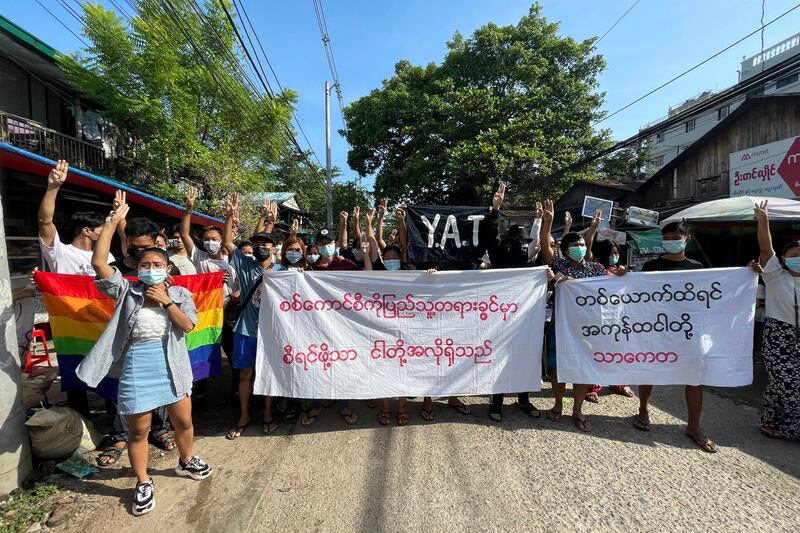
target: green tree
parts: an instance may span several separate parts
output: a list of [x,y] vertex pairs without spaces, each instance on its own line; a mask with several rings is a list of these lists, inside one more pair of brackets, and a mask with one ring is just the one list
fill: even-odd
[[375,196],[420,203],[474,204],[487,202],[499,179],[508,183],[510,200],[530,201],[530,195],[559,194],[576,179],[596,176],[597,164],[548,182],[542,178],[599,150],[608,142],[608,132],[594,130],[592,124],[600,118],[604,94],[597,91],[598,77],[606,63],[594,50],[594,38],[581,42],[558,35],[558,24],[547,22],[536,3],[517,25],[501,26],[486,24],[467,39],[457,33],[448,44],[448,52],[441,65],[414,66],[406,61],[397,62],[394,77],[384,81],[381,88],[356,101],[345,110],[347,128],[343,133],[351,146],[347,163],[362,176],[376,174]]
[[234,32],[218,2],[210,0],[199,10],[193,0],[138,0],[136,15],[128,21],[99,4],[82,3],[85,25],[83,31],[92,45],[79,55],[60,57],[60,63],[73,85],[87,98],[102,105],[104,117],[119,128],[118,152],[133,157],[143,165],[143,171],[127,179],[167,198],[182,202],[182,187],[188,183],[201,187],[200,209],[216,214],[230,192],[264,191],[274,187],[275,164],[287,149],[286,132],[297,96],[291,89],[272,96],[261,94],[250,86],[240,70],[241,61]]

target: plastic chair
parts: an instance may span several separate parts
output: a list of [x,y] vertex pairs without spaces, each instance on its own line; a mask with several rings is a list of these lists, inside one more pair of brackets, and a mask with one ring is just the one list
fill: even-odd
[[[45,332],[41,329],[33,329],[31,333],[31,341],[28,348],[26,358],[24,369],[25,373],[30,374],[34,367],[42,363],[46,362],[48,367],[52,366],[50,359]],[[36,339],[39,339],[42,345],[44,352],[44,354],[37,353],[38,344]]]

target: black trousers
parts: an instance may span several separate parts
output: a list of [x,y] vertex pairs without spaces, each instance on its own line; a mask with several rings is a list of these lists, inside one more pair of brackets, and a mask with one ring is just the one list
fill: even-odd
[[[490,412],[495,413],[501,412],[502,407],[505,394],[495,394],[491,396]],[[523,405],[530,402],[530,392],[518,393],[518,402]]]
[[[111,439],[115,442],[127,442],[128,438],[128,427],[127,416],[119,414],[116,401],[107,401],[107,408],[112,418],[112,428],[110,434]],[[168,415],[166,406],[162,406],[151,411],[152,416],[151,423],[151,435],[158,436],[171,429],[168,419]]]

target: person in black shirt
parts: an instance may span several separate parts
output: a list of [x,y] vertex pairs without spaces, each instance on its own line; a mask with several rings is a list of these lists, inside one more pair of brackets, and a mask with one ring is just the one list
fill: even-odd
[[[136,257],[139,252],[153,247],[157,247],[156,238],[160,235],[160,230],[157,224],[146,218],[140,217],[138,218],[133,218],[127,222],[124,230],[127,242],[127,249],[124,257],[109,264],[109,266],[117,268],[123,276],[136,276],[138,273],[138,262]],[[179,275],[180,273],[175,265],[170,260],[168,270],[168,274],[172,276]]]
[[[658,258],[645,263],[642,272],[689,270],[700,269],[704,268],[700,262],[687,258],[685,254],[686,243],[691,239],[690,233],[684,222],[672,222],[662,227],[663,245],[666,253]],[[703,387],[686,385],[685,392],[688,414],[688,423],[686,432],[705,452],[714,453],[718,451],[718,446],[701,431],[700,424],[703,396]],[[639,385],[640,405],[639,414],[633,418],[633,423],[636,428],[645,431],[650,431],[650,424],[648,404],[653,390],[653,385]]]

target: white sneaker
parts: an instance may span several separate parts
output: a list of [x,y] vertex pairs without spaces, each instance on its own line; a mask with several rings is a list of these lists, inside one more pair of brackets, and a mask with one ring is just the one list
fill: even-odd
[[193,456],[184,464],[179,458],[179,463],[175,470],[177,475],[185,477],[189,477],[195,480],[202,480],[210,476],[213,470],[207,463],[197,456]]
[[151,477],[151,479],[145,482],[137,484],[135,488],[134,501],[132,507],[132,512],[134,516],[140,516],[148,513],[153,510],[155,506],[154,489],[154,483]]

